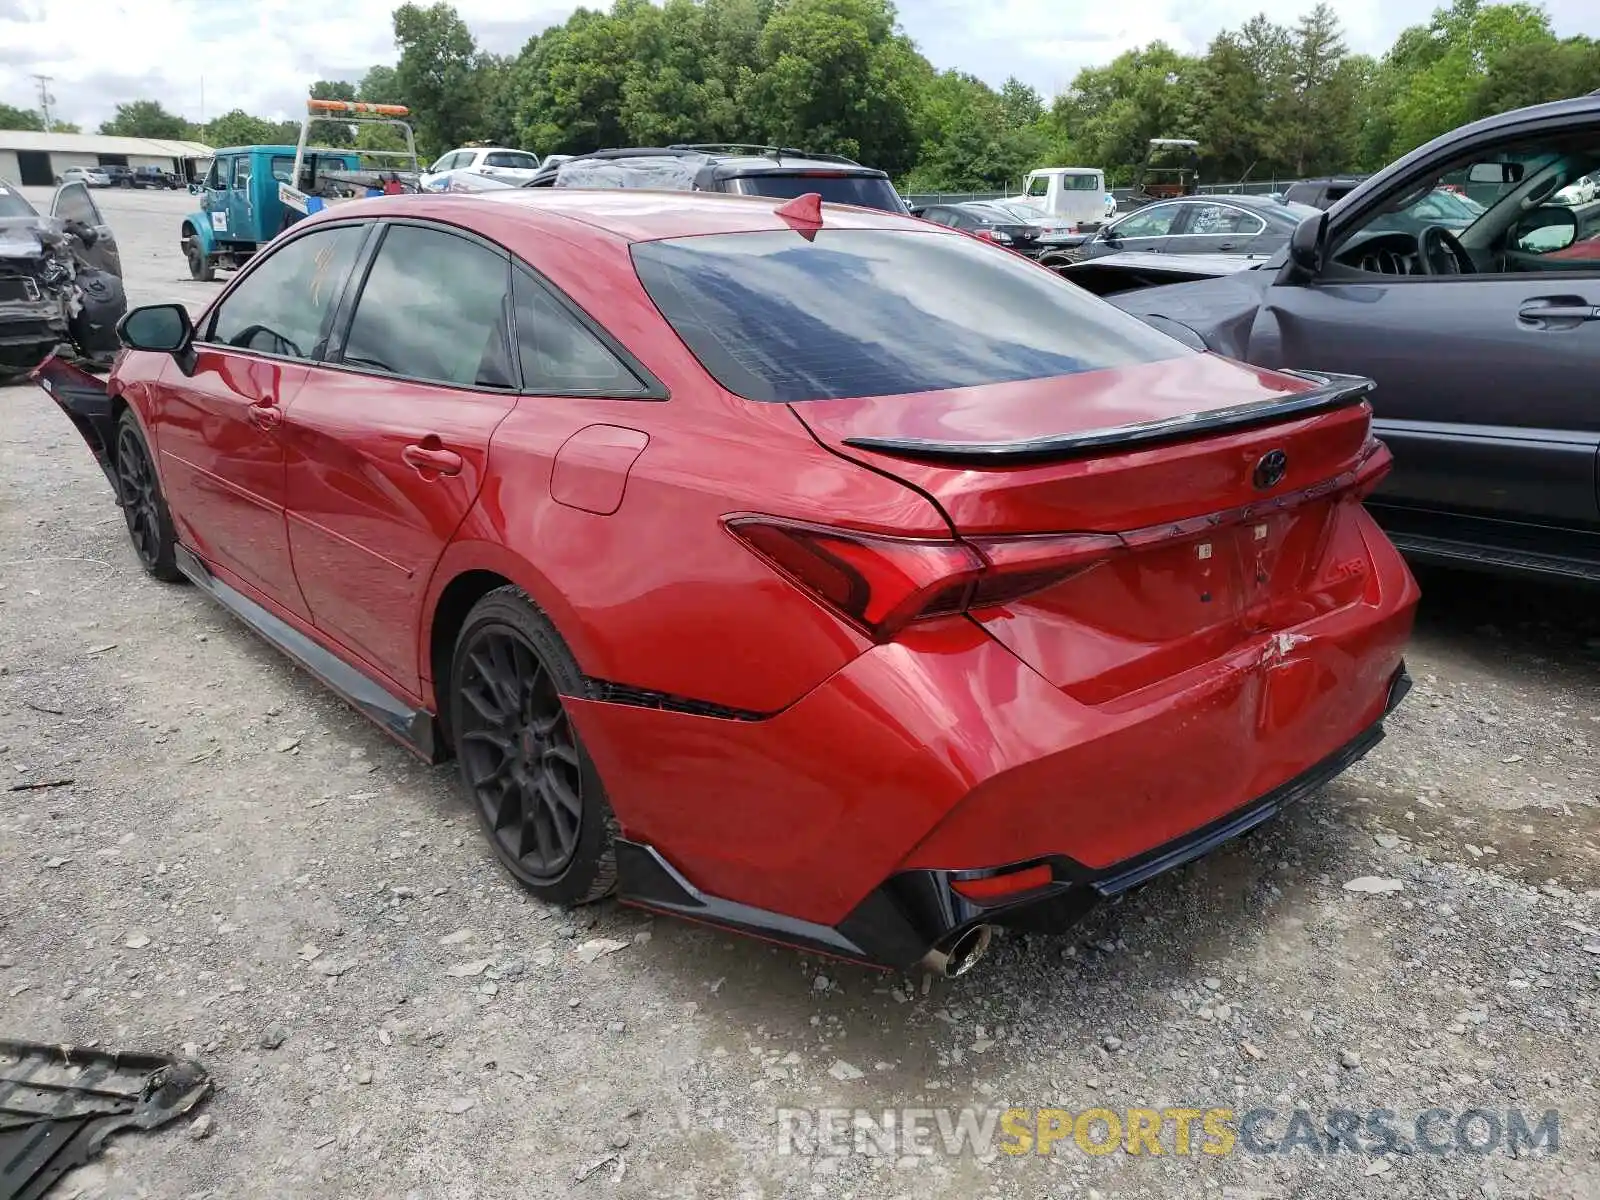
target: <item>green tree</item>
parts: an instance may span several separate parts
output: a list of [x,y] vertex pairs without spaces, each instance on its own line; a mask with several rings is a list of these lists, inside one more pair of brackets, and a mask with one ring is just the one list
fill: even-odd
[[1001,118],[1009,129],[1021,129],[1035,125],[1042,120],[1044,113],[1043,101],[1037,90],[1013,76],[1006,79],[999,93]]
[[1104,167],[1110,179],[1120,183],[1130,182],[1137,164],[1144,159],[1150,138],[1188,136],[1194,117],[1190,102],[1200,72],[1198,61],[1183,55],[1157,40],[1144,47],[1123,53],[1105,67],[1085,69],[1078,74],[1070,88],[1054,100],[1050,121],[1055,147],[1062,160]]
[[1327,3],[1319,3],[1296,24],[1287,59],[1286,83],[1274,106],[1275,120],[1269,132],[1268,144],[1276,157],[1292,175],[1302,175],[1335,169],[1348,161],[1355,141],[1355,97],[1351,74],[1341,69],[1348,54],[1338,18]]
[[[312,143],[342,148],[353,146],[358,125],[328,121],[320,121],[310,128],[309,136]],[[312,99],[324,100],[353,101],[357,99],[357,88],[355,84],[339,80],[317,80],[311,86],[309,94]]]
[[32,110],[18,108],[0,102],[0,130],[42,131],[43,126],[40,114]]
[[921,87],[930,68],[896,26],[894,8],[884,0],[784,0],[774,8],[763,27],[757,52],[760,67],[741,80],[737,98],[760,139],[856,157],[897,175],[917,162],[916,108]]
[[360,101],[375,103],[405,103],[398,80],[396,68],[385,65],[377,65],[372,67],[364,74],[357,87],[357,97]]
[[466,24],[453,7],[441,0],[426,9],[408,1],[393,12],[393,28],[400,55],[395,72],[398,88],[411,112],[411,120],[419,141],[428,154],[440,153],[474,136],[481,117],[479,97],[475,87],[476,44]]
[[924,87],[920,158],[906,180],[906,190],[918,192],[959,191],[998,191],[1015,189],[1043,152],[1041,139],[1032,122],[1013,127],[1006,119],[1006,97],[973,76],[948,70],[936,76]]
[[152,100],[136,100],[116,106],[114,118],[102,123],[99,129],[100,134],[178,140],[189,137],[194,128],[180,116],[167,112],[159,102]]
[[240,146],[280,144],[278,125],[249,114],[239,109],[235,109],[209,122],[198,131],[202,141],[214,148]]
[[1451,7],[1438,9],[1426,31],[1402,33],[1389,55],[1392,94],[1387,115],[1391,131],[1390,155],[1415,147],[1472,119],[1487,81],[1511,55],[1519,65],[1557,48],[1545,10],[1524,3],[1484,4],[1479,0],[1455,0]]

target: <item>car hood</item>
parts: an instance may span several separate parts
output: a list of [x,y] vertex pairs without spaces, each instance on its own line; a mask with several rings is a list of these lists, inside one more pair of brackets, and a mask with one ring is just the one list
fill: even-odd
[[0,259],[37,258],[44,255],[47,248],[59,245],[66,237],[64,225],[58,219],[42,216],[0,217]]
[[1194,332],[1209,349],[1233,358],[1245,358],[1256,315],[1278,273],[1270,269],[1236,269],[1233,273],[1203,280],[1121,292],[1105,297],[1111,304],[1171,334],[1173,324]]

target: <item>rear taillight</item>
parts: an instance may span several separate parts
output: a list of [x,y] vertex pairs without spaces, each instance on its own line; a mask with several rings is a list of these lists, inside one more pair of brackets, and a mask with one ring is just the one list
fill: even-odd
[[963,541],[894,537],[763,516],[741,515],[725,519],[731,533],[782,573],[881,642],[891,639],[910,622],[1005,604],[1065,580],[1122,549],[1122,540],[1113,535],[1040,535]]

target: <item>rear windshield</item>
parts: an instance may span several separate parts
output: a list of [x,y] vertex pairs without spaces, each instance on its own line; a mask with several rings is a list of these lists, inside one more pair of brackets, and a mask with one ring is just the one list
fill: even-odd
[[964,235],[904,230],[822,230],[812,240],[790,231],[700,236],[634,244],[632,254],[637,273],[657,306],[705,368],[728,390],[753,401],[779,402],[903,394],[1057,376],[1179,357],[1194,351],[1027,260]]
[[824,202],[854,205],[897,213],[908,212],[889,180],[883,177],[821,173],[809,174],[785,174],[769,172],[736,177],[730,181],[730,187],[740,194],[782,198],[792,198],[808,193],[818,193]]

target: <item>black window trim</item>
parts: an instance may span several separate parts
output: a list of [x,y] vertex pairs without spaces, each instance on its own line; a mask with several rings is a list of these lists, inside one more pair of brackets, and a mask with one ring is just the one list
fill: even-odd
[[[361,266],[366,249],[373,241],[372,232],[377,223],[370,219],[348,219],[317,223],[285,238],[266,253],[256,252],[204,314],[195,339],[195,345],[214,351],[273,361],[319,365],[324,364],[326,347],[333,342],[334,331],[330,323],[336,321],[352,280]],[[340,299],[330,306],[319,331],[318,344],[324,346],[324,354],[301,357],[273,353],[214,341],[215,324],[221,310],[230,298],[259,268],[259,264],[269,260],[290,244],[319,231],[340,228],[360,228],[364,230],[362,242],[358,244],[355,258],[342,286]]]
[[[309,364],[348,373],[487,394],[661,402],[672,398],[668,387],[625,346],[537,268],[503,246],[469,229],[444,221],[406,217],[374,218],[364,217],[306,223],[265,252],[257,252],[203,314],[195,344],[215,351],[274,361]],[[430,229],[464,238],[508,260],[508,283],[502,318],[513,382],[510,388],[460,384],[375,371],[345,364],[341,361],[357,301],[389,227],[401,224]],[[321,230],[352,227],[366,230],[337,300],[330,308],[319,336],[323,354],[302,358],[213,342],[216,318],[231,295],[265,262],[291,243]],[[525,387],[521,375],[521,357],[515,338],[514,270],[520,268],[562,308],[590,333],[639,380],[642,390],[632,393],[580,390],[536,390]]]
[[[334,326],[325,339],[328,351],[316,365],[379,379],[394,379],[417,384],[499,395],[642,401],[664,401],[671,398],[668,388],[620,342],[536,268],[500,244],[462,226],[441,220],[410,217],[368,219],[378,232],[361,247],[335,312]],[[509,388],[461,384],[397,374],[383,373],[341,362],[357,303],[389,228],[401,225],[428,229],[462,238],[508,260],[507,290],[503,308],[503,330],[509,338],[508,349],[513,385]],[[520,350],[516,341],[514,274],[519,267],[594,337],[640,381],[642,391],[626,393],[585,390],[541,390],[530,388],[522,378]]]

